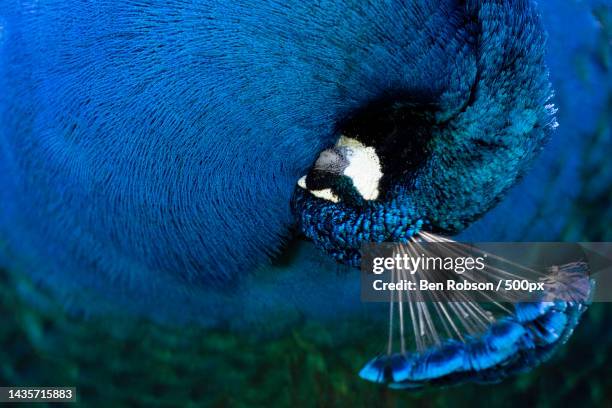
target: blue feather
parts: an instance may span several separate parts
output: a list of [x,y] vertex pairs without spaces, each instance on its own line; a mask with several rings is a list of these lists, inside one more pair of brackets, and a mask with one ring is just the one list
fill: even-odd
[[362,378],[369,381],[377,383],[385,383],[388,379],[388,372],[390,365],[390,360],[389,356],[383,355],[376,357],[370,361],[360,370],[359,375]]
[[566,329],[568,322],[568,316],[562,312],[550,311],[543,316],[537,319],[534,323],[530,324],[530,328],[536,339],[536,341],[540,341],[544,344],[550,344],[554,343],[560,339]]
[[515,304],[515,315],[518,321],[522,323],[532,321],[546,313],[550,308],[554,306],[553,302],[520,302]]
[[415,361],[409,380],[414,381],[420,381],[429,380],[445,376],[462,369],[465,367],[466,353],[465,345],[459,342],[451,341],[439,347],[434,348],[426,352]]
[[515,348],[520,339],[524,336],[526,332],[523,326],[513,320],[506,318],[493,324],[485,336],[485,340],[490,348],[493,350],[498,350],[511,349]]
[[407,355],[398,353],[396,353],[391,356],[391,377],[393,382],[398,383],[406,380],[410,378],[413,368],[416,363],[415,360],[415,356],[412,354]]

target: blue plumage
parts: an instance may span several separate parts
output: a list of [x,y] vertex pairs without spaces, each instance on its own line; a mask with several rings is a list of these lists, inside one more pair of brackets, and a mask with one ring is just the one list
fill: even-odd
[[417,364],[415,361],[416,356],[412,355],[408,355],[396,353],[391,356],[390,368],[391,366],[391,380],[395,383],[401,382],[410,379],[413,367]]
[[517,346],[516,343],[508,345],[507,347],[496,349],[492,348],[489,343],[491,339],[487,337],[483,338],[468,344],[468,367],[475,372],[480,372],[495,366],[512,356],[516,351]]
[[520,338],[525,335],[525,328],[519,323],[510,319],[502,319],[492,325],[487,336],[488,338],[488,346],[495,350],[501,350],[515,347]]
[[411,374],[408,380],[417,382],[430,380],[442,377],[457,371],[463,371],[465,368],[467,350],[464,344],[455,342],[450,342],[443,345],[439,348],[432,349],[417,359]]
[[[464,93],[465,83],[447,79],[462,77],[464,65],[454,54],[464,46],[456,36],[463,6],[454,1],[404,3],[323,1],[316,6],[302,2],[252,1],[104,1],[95,3],[73,0],[36,3],[1,2],[2,34],[0,52],[0,237],[5,245],[2,260],[6,267],[20,268],[56,291],[72,308],[90,313],[121,310],[165,321],[217,325],[236,317],[238,299],[231,297],[259,267],[274,270],[269,264],[291,237],[294,222],[289,203],[296,182],[322,150],[334,141],[341,122],[376,98],[414,91],[430,95]],[[253,285],[252,310],[269,310],[270,288]],[[287,273],[286,280],[307,279],[308,265],[296,264]],[[313,313],[327,309],[310,301],[315,294],[296,305]],[[347,242],[362,241],[348,228],[342,238]],[[423,54],[435,38],[449,38]],[[400,213],[400,221],[408,224],[408,213]]]
[[530,328],[537,342],[540,342],[546,345],[555,343],[562,335],[566,328],[568,322],[568,318],[564,313],[555,311],[554,310],[548,312],[536,320],[536,321]]
[[359,373],[359,376],[364,379],[377,383],[384,383],[389,379],[387,374],[391,363],[391,360],[395,357],[390,357],[385,355],[381,355],[376,357],[370,361],[363,367]]
[[[372,381],[388,383],[391,388],[417,388],[427,385],[451,385],[469,381],[485,383],[497,382],[510,375],[528,370],[549,358],[556,348],[567,340],[568,335],[576,325],[589,300],[568,303],[558,300],[554,302],[543,301],[516,304],[516,310],[540,311],[539,315],[527,320],[519,320],[516,313],[497,321],[481,336],[472,338],[465,342],[451,341],[425,351],[422,355],[411,353],[376,357],[359,373],[362,378]],[[388,373],[398,373],[395,376]]]
[[[296,181],[307,169],[321,149],[333,143],[342,119],[377,98],[397,95],[397,89],[440,99],[438,120],[449,118],[458,101],[468,95],[477,65],[487,71],[486,53],[476,65],[470,34],[473,29],[463,16],[475,13],[477,6],[470,2],[468,12],[456,1],[362,2],[350,6],[340,1],[325,1],[317,7],[297,3],[288,8],[271,1],[208,2],[106,1],[97,4],[75,1],[0,3],[0,186],[0,234],[3,266],[22,269],[60,294],[71,308],[89,313],[119,310],[174,322],[194,321],[207,325],[258,317],[275,297],[247,277],[256,265],[285,281],[307,286],[314,255],[305,255],[283,271],[267,264],[289,235],[292,218],[288,203]],[[513,193],[513,199],[469,231],[472,237],[503,239],[523,237],[532,230],[559,231],[549,225],[561,215],[534,218],[548,200],[561,212],[556,188],[544,194],[538,184],[557,173],[557,148],[538,161],[535,180]],[[404,210],[382,214],[387,227],[373,238],[402,241],[419,230],[419,215]],[[600,94],[588,99],[589,106],[562,110],[568,130],[580,122],[580,131],[562,131],[562,143],[576,147],[592,121],[576,120],[600,109]],[[315,317],[325,313],[337,299],[323,282],[316,291],[304,292],[295,307]],[[575,8],[545,3],[544,18],[555,31],[554,51],[572,41],[572,49],[589,46],[582,37],[563,38],[551,10],[556,7],[560,16],[582,16]],[[254,289],[251,316],[236,317],[234,290],[247,282]],[[356,235],[350,223],[335,236],[352,248],[369,235]],[[553,52],[553,78],[566,78],[567,56]],[[456,205],[479,214],[492,196],[486,192],[481,200]],[[509,206],[515,211],[518,202],[523,216],[507,224]],[[461,174],[436,173],[446,180],[460,179]],[[575,83],[564,95],[585,91]],[[441,201],[457,195],[450,191],[440,193]],[[567,158],[562,159],[564,172],[571,172]],[[531,21],[517,12],[516,21]],[[444,203],[440,215],[452,209]],[[483,120],[474,110],[475,124]],[[414,187],[428,184],[419,178]],[[300,253],[311,252],[306,243]],[[158,299],[168,300],[161,309]],[[330,272],[334,263],[324,263]]]
[[538,317],[542,315],[551,308],[555,304],[552,302],[524,302],[515,304],[515,314],[518,321],[522,323],[532,321]]
[[[462,77],[461,85],[448,84],[448,88],[433,93],[421,92],[405,95],[398,91],[399,97],[379,96],[373,103],[378,112],[374,119],[355,119],[337,131],[374,148],[380,157],[383,178],[379,186],[379,196],[374,200],[356,203],[349,196],[340,194],[340,202],[332,202],[297,187],[292,205],[302,232],[318,246],[339,261],[355,266],[359,265],[359,247],[366,242],[400,241],[410,237],[421,229],[449,234],[460,232],[494,206],[524,173],[542,147],[556,123],[551,102],[552,92],[544,62],[545,36],[534,6],[530,1],[506,1],[471,2],[449,10],[449,39],[445,45],[439,44],[440,52],[454,54],[463,62],[448,74]],[[385,128],[390,123],[396,127],[393,139],[383,132],[380,136],[368,127]]]
[[[540,5],[545,23],[555,29],[548,63],[562,102],[561,128],[529,177],[511,192],[510,201],[484,215],[522,175],[540,149],[553,122],[547,100],[551,93],[544,61],[544,35],[533,3],[526,1],[367,1],[351,3],[329,0],[317,3],[262,1],[108,1],[0,2],[0,263],[24,271],[57,292],[74,311],[141,314],[164,322],[243,328],[245,323],[264,327],[269,315],[337,319],[355,315],[360,308],[357,282],[352,274],[334,274],[337,266],[302,243],[288,264],[268,264],[291,234],[294,221],[289,202],[297,179],[304,174],[322,149],[334,144],[346,119],[378,100],[422,118],[427,125],[409,129],[434,133],[423,154],[428,160],[410,168],[411,178],[400,178],[383,203],[357,210],[319,202],[298,190],[292,207],[305,234],[338,260],[355,265],[362,241],[404,241],[422,229],[457,233],[482,216],[463,236],[483,239],[556,239],[571,201],[564,198],[578,189],[579,151],[605,101],[605,78],[594,72],[595,92],[587,98],[573,71],[565,69],[574,59],[565,49],[589,48],[589,41],[564,28],[567,21],[588,27],[588,12],[577,13],[573,5],[551,1]],[[475,374],[465,363],[462,371],[450,373],[463,349],[439,351],[430,361],[403,356],[380,360],[363,375],[401,387],[421,387],[423,382],[406,380],[413,372],[437,385],[468,380],[491,381],[533,366],[546,359],[571,333],[586,306],[578,303],[517,306],[516,321],[529,332],[514,344],[511,332],[490,333]],[[563,155],[563,146],[570,146],[571,154]],[[425,113],[414,107],[424,103]]]
[[[381,355],[367,365],[360,373],[361,377],[367,380],[378,382],[387,382],[395,388],[399,387],[416,388],[427,384],[438,385],[448,385],[468,381],[487,382],[498,381],[513,373],[527,370],[548,358],[552,351],[553,341],[542,343],[536,348],[532,344],[530,334],[542,339],[541,333],[536,334],[531,325],[529,332],[523,331],[522,337],[516,337],[514,342],[508,343],[507,338],[502,342],[506,347],[492,348],[491,344],[495,343],[498,338],[490,333],[467,344],[456,344],[453,348],[443,347],[429,351],[421,358],[410,357],[403,359],[401,355],[394,355],[389,358]],[[536,324],[541,325],[549,324],[549,318],[539,319]],[[394,365],[392,361],[401,362]],[[389,376],[388,372],[397,374]],[[550,341],[550,336],[545,338]],[[407,363],[412,360],[412,364]]]

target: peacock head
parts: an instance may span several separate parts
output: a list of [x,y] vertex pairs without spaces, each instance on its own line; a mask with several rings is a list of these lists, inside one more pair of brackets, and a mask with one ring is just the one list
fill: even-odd
[[293,200],[293,208],[303,233],[322,249],[343,263],[358,264],[360,245],[365,242],[404,242],[421,229],[447,235],[458,233],[491,209],[517,181],[541,148],[555,124],[553,105],[548,103],[550,92],[547,82],[542,82],[543,87],[528,101],[530,109],[514,110],[518,101],[507,101],[503,104],[508,120],[489,117],[494,98],[484,95],[478,96],[467,106],[453,114],[434,106],[423,107],[412,103],[396,103],[386,108],[370,108],[347,121],[341,128],[341,135],[333,146],[323,150],[306,175],[298,180]]

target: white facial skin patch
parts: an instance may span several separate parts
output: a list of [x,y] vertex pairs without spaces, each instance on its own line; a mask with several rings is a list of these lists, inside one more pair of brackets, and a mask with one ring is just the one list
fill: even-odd
[[[337,168],[341,171],[343,175],[350,177],[357,192],[366,200],[374,200],[378,198],[379,194],[379,182],[383,175],[381,168],[380,160],[374,148],[366,146],[362,143],[355,139],[344,136],[341,136],[335,146],[339,152],[342,152],[342,157],[326,151],[322,152],[320,157],[317,161],[317,165],[323,165],[331,170]],[[336,203],[341,199],[329,188],[318,190],[309,190],[314,196]],[[306,189],[306,175],[298,180],[298,184],[301,188]],[[337,163],[332,163],[331,160],[337,160]]]
[[[333,193],[333,191],[329,188],[318,190],[309,190],[312,194],[319,198],[336,203],[340,201],[339,197]],[[298,186],[304,189],[307,189],[306,184],[306,176],[302,176],[298,181]]]
[[356,189],[365,200],[375,200],[379,194],[379,182],[383,175],[379,158],[376,153],[374,147],[368,147],[356,140],[343,136],[342,135],[337,144],[338,147],[347,147],[347,153],[346,157],[349,162],[349,166],[344,170],[343,174],[351,178]]

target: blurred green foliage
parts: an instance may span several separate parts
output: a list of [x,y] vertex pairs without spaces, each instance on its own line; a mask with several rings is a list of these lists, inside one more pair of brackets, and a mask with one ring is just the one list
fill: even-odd
[[[549,362],[531,372],[494,385],[466,385],[444,389],[434,389],[417,392],[396,392],[361,380],[356,374],[366,358],[376,352],[369,340],[380,341],[382,328],[374,327],[351,331],[361,336],[338,342],[337,334],[351,330],[351,323],[334,325],[333,332],[319,323],[305,321],[289,334],[278,338],[261,338],[220,331],[203,330],[195,327],[178,329],[141,321],[76,317],[67,315],[61,307],[22,277],[2,271],[0,275],[0,342],[0,381],[3,385],[76,386],[81,404],[88,406],[211,406],[226,407],[283,406],[323,407],[334,406],[415,406],[422,407],[447,406],[612,406],[612,331],[609,326],[612,321],[612,309],[609,304],[592,305],[570,342]],[[21,294],[36,292],[41,303],[37,307],[23,301]]]

